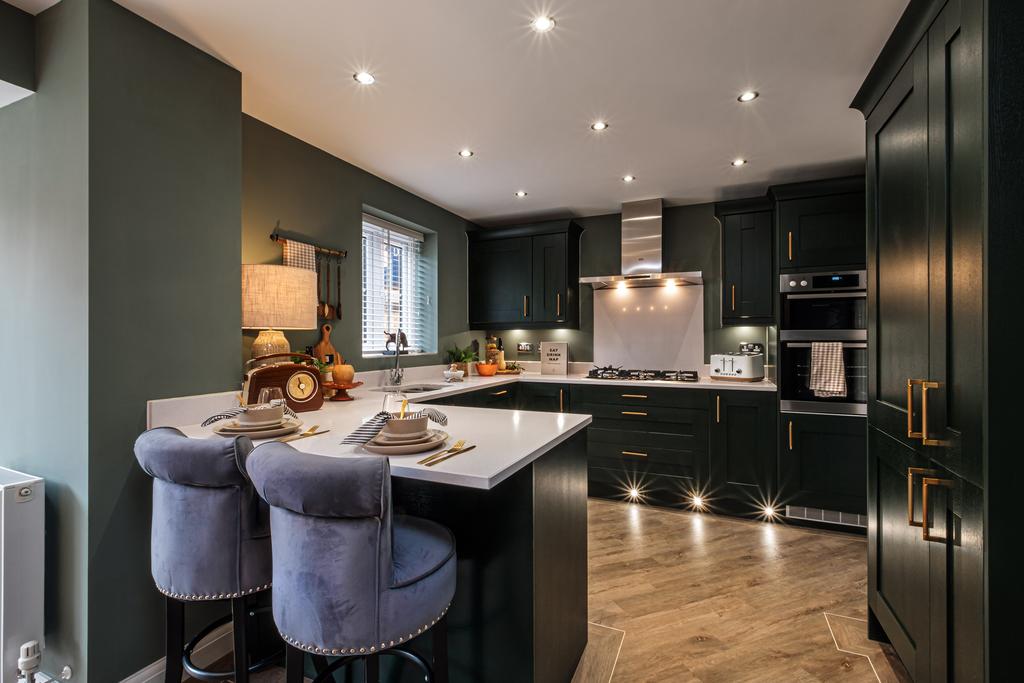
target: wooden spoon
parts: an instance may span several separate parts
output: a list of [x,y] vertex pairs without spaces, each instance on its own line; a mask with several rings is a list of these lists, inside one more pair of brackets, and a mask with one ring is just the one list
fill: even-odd
[[336,312],[336,320],[342,320],[341,279],[341,263],[339,259],[337,263],[337,289]]
[[325,302],[322,311],[322,318],[329,319],[334,316],[334,307],[330,304],[329,300],[331,289],[331,282],[330,278],[331,272],[331,262],[328,260],[325,265],[327,273],[326,282]]

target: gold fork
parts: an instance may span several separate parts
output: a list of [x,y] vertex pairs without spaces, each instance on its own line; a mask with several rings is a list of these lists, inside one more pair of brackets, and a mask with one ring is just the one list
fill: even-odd
[[466,441],[460,439],[451,447],[438,453],[432,455],[418,462],[417,464],[425,465],[430,463],[433,460],[453,451],[461,449],[465,445]]
[[314,425],[305,431],[299,434],[293,434],[278,438],[276,441],[284,443],[315,435],[320,425]]

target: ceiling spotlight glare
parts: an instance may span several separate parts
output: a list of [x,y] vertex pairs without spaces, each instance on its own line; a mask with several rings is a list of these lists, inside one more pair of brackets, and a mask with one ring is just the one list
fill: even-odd
[[556,22],[551,16],[542,15],[541,16],[535,17],[531,23],[531,28],[538,33],[544,33],[554,29]]
[[741,93],[738,97],[738,101],[744,103],[750,102],[754,100],[759,96],[759,92],[747,90]]
[[591,129],[598,132],[606,130],[608,126],[607,122],[603,121],[597,121],[591,124]]
[[365,71],[361,71],[353,75],[354,80],[356,80],[359,84],[364,85],[371,85],[375,83],[375,77],[370,73]]
[[742,158],[738,158],[736,159],[735,159],[731,162],[732,166],[736,167],[740,167],[745,165],[748,161]]
[[626,175],[622,177],[623,182],[627,183],[631,183],[635,181],[636,180],[635,176],[631,175]]
[[466,148],[459,151],[459,156],[463,158],[469,158],[473,156],[474,152],[467,148]]
[[524,190],[520,190],[514,193],[516,197],[521,199],[526,197],[528,193]]

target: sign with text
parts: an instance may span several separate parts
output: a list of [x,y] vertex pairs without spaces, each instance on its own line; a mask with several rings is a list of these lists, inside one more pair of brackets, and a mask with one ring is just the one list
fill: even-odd
[[541,374],[566,375],[568,366],[568,342],[541,342],[540,346],[541,366]]

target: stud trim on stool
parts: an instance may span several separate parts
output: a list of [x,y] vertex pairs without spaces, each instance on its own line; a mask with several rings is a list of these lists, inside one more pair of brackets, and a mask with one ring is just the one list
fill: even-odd
[[440,614],[429,623],[417,629],[416,634],[411,633],[398,639],[380,643],[379,647],[375,645],[356,647],[327,648],[301,642],[284,633],[279,631],[280,635],[285,642],[298,649],[314,654],[349,655],[386,650],[401,644],[427,631],[445,616],[450,608],[451,602]]

